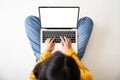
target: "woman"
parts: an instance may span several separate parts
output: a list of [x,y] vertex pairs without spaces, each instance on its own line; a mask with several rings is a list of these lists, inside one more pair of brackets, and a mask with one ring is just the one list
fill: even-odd
[[80,61],[84,54],[85,50],[87,44],[93,27],[93,23],[91,19],[87,17],[85,17],[81,18],[78,22],[78,54],[77,56],[75,52],[72,48],[70,39],[64,36],[65,37],[60,37],[61,39],[61,46],[64,52],[60,52],[58,51],[52,54],[51,53],[53,50],[55,45],[54,40],[54,38],[49,38],[45,41],[45,45],[46,45],[45,49],[40,55],[40,42],[39,44],[40,38],[40,21],[38,17],[34,16],[30,16],[26,18],[25,22],[26,32],[31,45],[34,52],[34,54],[36,58],[37,63],[35,67],[31,73],[30,72],[29,78],[28,80],[62,80],[92,80],[92,76],[88,69],[84,66],[84,64]]

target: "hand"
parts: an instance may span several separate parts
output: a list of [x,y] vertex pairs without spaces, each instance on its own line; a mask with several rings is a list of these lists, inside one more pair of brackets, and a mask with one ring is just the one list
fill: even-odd
[[47,40],[46,38],[45,45],[45,50],[50,51],[48,52],[52,52],[54,49],[55,43],[53,42],[55,38],[48,38]]
[[62,47],[62,48],[64,52],[68,49],[72,48],[71,44],[71,40],[70,39],[65,37],[66,36],[62,37],[60,36]]

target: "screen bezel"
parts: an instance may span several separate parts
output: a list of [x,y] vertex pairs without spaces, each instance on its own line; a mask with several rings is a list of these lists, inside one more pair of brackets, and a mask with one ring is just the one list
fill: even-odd
[[[77,28],[77,25],[78,25],[78,20],[79,20],[79,11],[80,11],[80,7],[79,6],[40,6],[38,7],[38,11],[39,11],[39,17],[41,22],[41,14],[40,14],[40,8],[78,8],[78,13],[77,13],[78,15],[77,15],[77,23],[76,23],[76,27],[73,27],[73,28]],[[41,23],[41,28],[47,29],[48,27],[46,27],[45,26],[43,28],[42,23],[40,22]],[[59,27],[59,28],[65,28],[66,29],[65,27]],[[50,29],[56,29],[51,27]],[[72,27],[69,27],[72,28]],[[57,29],[59,29],[57,28]],[[68,28],[67,29],[68,29]]]

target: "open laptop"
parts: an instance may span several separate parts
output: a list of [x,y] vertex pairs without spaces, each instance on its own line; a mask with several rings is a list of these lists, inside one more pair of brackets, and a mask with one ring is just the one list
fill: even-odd
[[72,47],[76,53],[78,52],[77,41],[77,24],[79,17],[79,7],[77,6],[71,6],[73,7],[69,6],[64,7],[58,6],[60,7],[56,6],[58,7],[52,6],[40,6],[39,9],[39,15],[41,23],[41,28],[40,32],[41,30],[40,36],[41,52],[45,49],[44,48],[45,44],[44,44],[46,39],[49,38],[54,37],[55,39],[55,47],[53,51],[53,52],[58,50],[61,51],[62,51],[60,36],[65,36],[71,39],[72,45]]

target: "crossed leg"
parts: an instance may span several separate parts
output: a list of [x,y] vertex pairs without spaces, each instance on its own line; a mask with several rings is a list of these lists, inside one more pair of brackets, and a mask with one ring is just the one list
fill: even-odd
[[[27,36],[31,45],[32,49],[34,53],[35,58],[36,56],[36,61],[38,60],[40,53],[40,31],[41,25],[39,17],[33,16],[28,16],[25,20],[25,27]],[[91,33],[92,32],[93,24],[92,20],[88,17],[85,17],[81,18],[78,22],[78,56],[81,60],[83,56],[84,55],[87,44]]]
[[81,18],[78,22],[78,56],[81,60],[85,52],[87,44],[89,40],[93,27],[93,21],[88,17],[85,17]]

